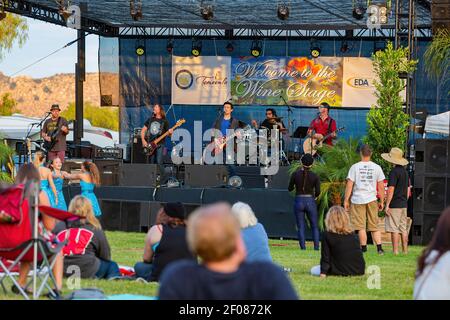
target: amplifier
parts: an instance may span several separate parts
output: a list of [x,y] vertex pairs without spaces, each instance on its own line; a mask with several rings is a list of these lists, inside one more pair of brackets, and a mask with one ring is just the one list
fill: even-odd
[[123,158],[123,150],[122,148],[112,147],[106,147],[104,148],[95,148],[94,154],[94,158],[97,159],[109,159],[122,160]]

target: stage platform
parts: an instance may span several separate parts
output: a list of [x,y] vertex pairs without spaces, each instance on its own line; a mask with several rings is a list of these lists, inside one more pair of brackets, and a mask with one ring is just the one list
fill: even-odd
[[[223,187],[192,188],[188,187],[170,188],[165,187],[157,188],[138,186],[102,186],[95,189],[103,213],[101,219],[102,225],[105,230],[117,230],[131,232],[145,232],[153,225],[161,203],[179,201],[186,205],[188,214],[201,205],[222,201],[232,204],[238,201],[248,203],[253,209],[258,219],[264,226],[270,238],[297,239],[295,218],[293,213],[294,197],[285,189],[247,188],[239,189]],[[64,188],[65,197],[67,202],[81,192],[79,185],[69,185]]]

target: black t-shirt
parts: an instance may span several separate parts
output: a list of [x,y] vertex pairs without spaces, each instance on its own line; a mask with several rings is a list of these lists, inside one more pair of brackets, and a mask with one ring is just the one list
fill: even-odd
[[[150,117],[144,124],[144,126],[146,126],[148,130],[147,129],[146,135],[148,142],[152,141],[168,131],[169,127],[169,123],[168,123],[167,119],[159,119],[154,117]],[[165,141],[165,137],[160,143],[163,144]]]
[[[68,127],[68,123],[66,119],[62,117],[59,117],[58,119],[52,120],[51,118],[46,120],[43,126],[43,132],[49,135],[53,135],[52,134],[55,130],[59,129],[59,131],[56,137],[57,141],[51,151],[66,151],[66,135],[61,131],[61,127],[64,126]],[[59,119],[59,122],[58,124],[58,120]]]
[[[296,195],[301,195],[308,194],[317,197],[320,195],[320,180],[318,176],[313,172],[309,170],[305,172],[303,167],[292,174],[290,180],[288,190],[291,191],[295,188],[296,190]],[[305,182],[304,175],[306,173],[306,180]]]
[[348,234],[346,235],[333,233],[325,231],[322,236],[321,257],[320,265],[321,267],[321,273],[329,275],[339,275],[343,276],[362,275],[365,273],[365,263],[358,238],[355,234]]
[[406,170],[403,166],[397,165],[391,170],[389,176],[388,187],[394,187],[394,192],[393,197],[389,206],[391,208],[407,208],[407,203],[408,183],[409,179],[408,174]]
[[172,227],[167,225],[163,225],[162,233],[162,237],[155,251],[152,263],[153,266],[150,281],[158,281],[162,272],[167,265],[176,260],[187,259],[196,260],[194,255],[189,250],[186,238],[186,226],[180,226]]
[[160,280],[160,285],[158,297],[162,300],[297,300],[299,299],[286,274],[278,267],[272,263],[260,261],[256,262],[245,262],[240,265],[237,271],[230,273],[221,273],[212,271],[208,269],[203,265],[198,265],[196,262],[183,260],[175,262],[168,266],[163,273]]

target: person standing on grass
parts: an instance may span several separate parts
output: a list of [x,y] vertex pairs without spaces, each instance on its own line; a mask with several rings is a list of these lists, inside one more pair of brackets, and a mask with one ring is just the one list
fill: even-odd
[[409,163],[403,156],[402,150],[398,148],[392,148],[389,153],[385,153],[381,154],[383,159],[395,165],[389,174],[388,187],[388,191],[385,212],[386,213],[385,228],[386,232],[391,233],[391,237],[394,255],[399,254],[399,244],[400,236],[401,234],[402,246],[402,250],[404,254],[408,254],[408,239],[407,216],[407,207],[409,178],[405,166]]
[[322,234],[321,256],[320,265],[316,266],[311,269],[311,275],[319,276],[324,279],[327,275],[350,276],[364,275],[365,271],[365,263],[358,239],[352,230],[348,214],[342,206],[334,206],[329,209],[325,219],[326,231]]
[[450,300],[450,206],[442,212],[436,225],[436,229],[433,234],[433,238],[418,260],[418,268],[414,288],[414,299],[419,300]]
[[[377,251],[380,255],[384,254],[381,241],[381,233],[378,229],[378,211],[382,211],[384,206],[384,182],[385,176],[380,166],[371,161],[372,150],[369,145],[364,144],[360,149],[361,161],[353,165],[348,172],[344,204],[345,209],[350,212],[350,220],[353,229],[358,232],[361,247],[363,252],[367,252],[367,235],[366,230],[371,232],[373,241],[377,246]],[[377,192],[380,199],[379,204],[377,201]]]

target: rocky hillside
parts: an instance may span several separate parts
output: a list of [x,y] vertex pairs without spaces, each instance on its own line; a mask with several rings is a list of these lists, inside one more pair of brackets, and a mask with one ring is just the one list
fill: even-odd
[[[56,103],[60,105],[61,109],[65,110],[70,103],[75,101],[75,74],[57,74],[51,77],[36,79],[24,76],[10,77],[6,76],[0,72],[0,97],[5,93],[10,93],[14,99],[18,102],[18,108],[22,114],[29,116],[40,116],[49,109],[52,104]],[[89,102],[94,105],[100,106],[99,73],[87,73],[84,85],[84,98],[85,102]]]

